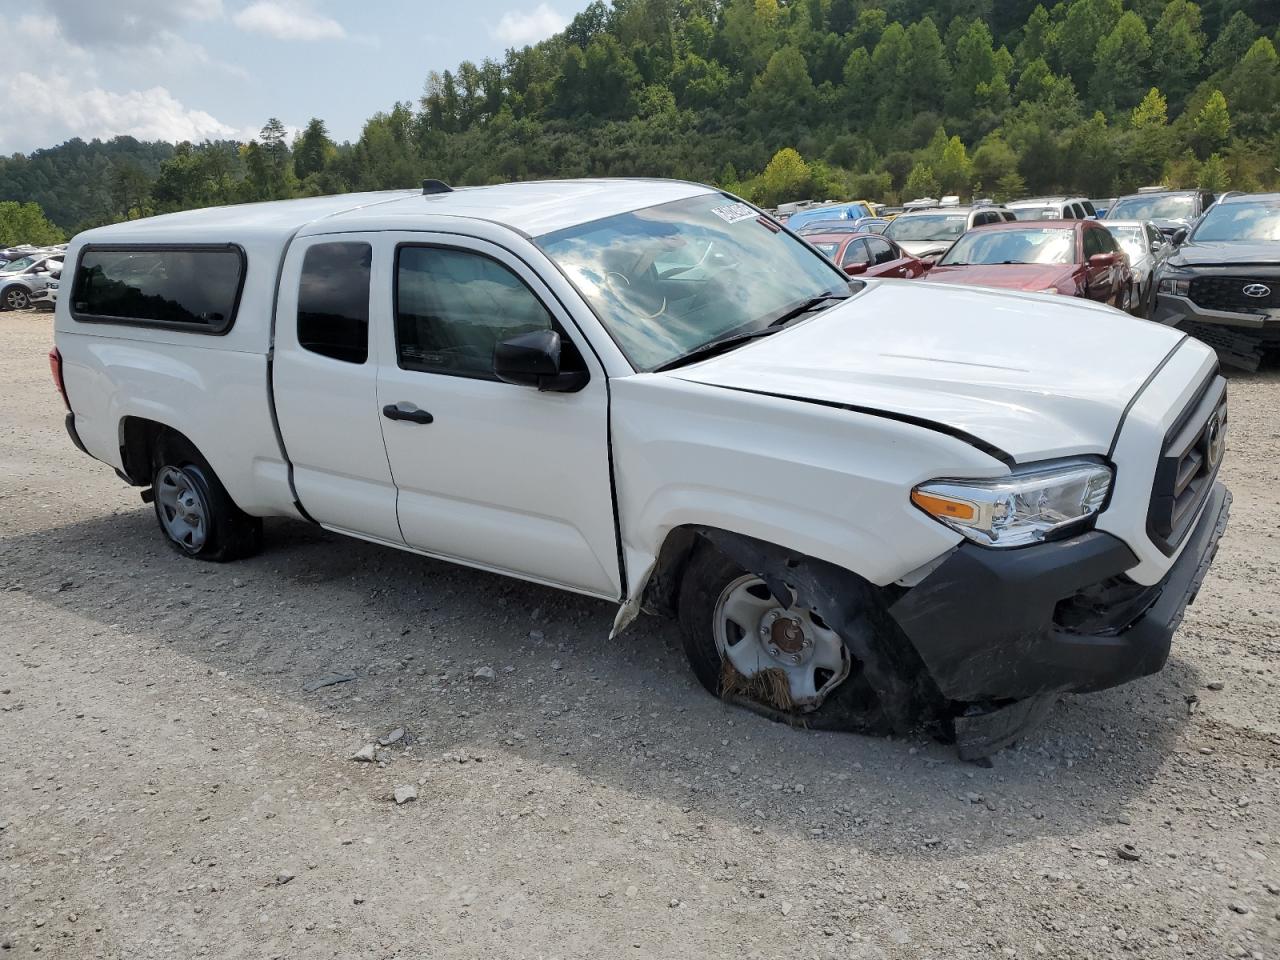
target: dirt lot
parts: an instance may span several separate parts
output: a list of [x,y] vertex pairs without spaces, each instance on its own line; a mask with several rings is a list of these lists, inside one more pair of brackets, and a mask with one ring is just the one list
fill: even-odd
[[[267,552],[243,564],[216,567],[179,559],[164,545],[136,492],[70,446],[45,362],[52,326],[46,314],[0,314],[0,942],[7,956],[147,958],[232,957],[665,958],[1280,957],[1280,374],[1232,376],[1232,447],[1225,470],[1236,497],[1232,523],[1216,565],[1162,675],[1101,695],[1063,698],[1044,729],[986,769],[962,763],[943,745],[797,731],[724,706],[695,687],[671,625],[649,620],[610,643],[611,606],[327,535],[298,523],[269,523]],[[364,764],[351,754],[400,727],[404,736]],[[316,690],[309,685],[334,673],[356,679]],[[396,787],[415,786],[418,798],[397,806]],[[1140,860],[1122,859],[1119,845],[1134,844]]]

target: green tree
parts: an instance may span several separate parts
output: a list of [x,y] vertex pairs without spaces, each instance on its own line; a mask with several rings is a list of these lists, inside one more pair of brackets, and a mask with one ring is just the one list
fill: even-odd
[[1098,45],[1095,57],[1095,68],[1090,89],[1095,101],[1109,109],[1131,109],[1137,102],[1142,83],[1149,71],[1152,43],[1142,19],[1132,11],[1126,11],[1120,18],[1115,27]]
[[1151,33],[1151,63],[1158,84],[1172,102],[1181,104],[1191,87],[1193,80],[1200,68],[1206,39],[1202,27],[1202,18],[1199,6],[1189,0],[1170,0],[1164,7]]
[[328,135],[324,121],[318,118],[312,118],[307,126],[295,141],[293,148],[294,171],[298,180],[304,180],[309,176],[320,172],[336,151],[336,147]]
[[0,201],[0,246],[11,246],[21,244],[46,245],[64,242],[66,238],[62,231],[46,218],[40,206],[34,202],[20,203],[13,201]]
[[1208,66],[1211,71],[1217,72],[1231,69],[1244,57],[1258,37],[1258,28],[1252,19],[1242,11],[1237,10],[1212,44],[1208,56]]
[[938,102],[942,91],[947,89],[951,81],[951,72],[941,37],[933,20],[927,16],[907,29],[905,37],[906,49],[900,60],[898,70],[898,82],[907,95],[907,107],[912,111],[926,108]]
[[928,164],[918,163],[912,169],[908,176],[902,192],[903,200],[918,199],[926,197],[936,197],[942,191],[932,168]]
[[1160,179],[1172,153],[1172,138],[1167,115],[1167,101],[1158,89],[1152,87],[1138,106],[1132,111],[1127,156],[1129,178],[1136,184],[1153,184]]
[[1280,99],[1280,64],[1275,47],[1268,38],[1259,38],[1227,77],[1221,88],[1228,101],[1232,104],[1241,127],[1249,132],[1258,134],[1266,132],[1276,114],[1277,104]]
[[1100,43],[1114,31],[1122,15],[1121,0],[1073,0],[1067,10],[1065,18],[1060,28],[1054,32],[1053,53],[1059,65],[1072,79],[1080,90],[1090,82],[1094,72],[1096,52]]
[[974,176],[985,188],[989,189],[1017,170],[1017,156],[1007,142],[998,133],[988,136],[974,151],[972,162]]
[[1217,152],[1209,155],[1199,167],[1197,174],[1197,186],[1203,190],[1218,193],[1228,190],[1231,186],[1230,176],[1223,158]]
[[942,150],[939,161],[934,172],[940,189],[948,194],[968,194],[973,178],[973,166],[966,149],[959,136],[951,136]]
[[1226,99],[1220,90],[1214,90],[1193,120],[1190,138],[1192,149],[1201,160],[1207,159],[1211,154],[1215,154],[1227,146],[1230,136],[1231,120]]
[[756,202],[771,207],[790,200],[811,198],[812,174],[808,165],[794,148],[784,148],[775,153],[758,180],[754,194]]
[[783,118],[791,119],[804,116],[813,102],[815,93],[803,54],[795,46],[788,46],[774,53],[770,58],[765,69],[753,82],[748,102],[749,107],[757,113],[762,124],[772,124]]

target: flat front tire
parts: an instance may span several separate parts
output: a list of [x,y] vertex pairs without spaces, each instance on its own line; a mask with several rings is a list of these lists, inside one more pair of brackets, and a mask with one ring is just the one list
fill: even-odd
[[260,518],[251,517],[237,507],[210,466],[193,446],[183,438],[171,436],[160,439],[153,458],[152,489],[155,514],[162,533],[173,548],[185,556],[215,562],[226,562],[251,555],[261,549],[262,525]]
[[879,731],[887,727],[877,700],[841,637],[816,612],[794,602],[784,609],[762,581],[706,542],[697,545],[684,574],[677,608],[685,653],[700,684],[713,695],[744,702],[775,718],[818,726]]

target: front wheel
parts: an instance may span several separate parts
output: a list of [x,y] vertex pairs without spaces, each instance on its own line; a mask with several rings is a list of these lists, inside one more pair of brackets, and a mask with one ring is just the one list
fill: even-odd
[[863,674],[862,664],[852,657],[842,637],[814,610],[795,602],[794,591],[791,605],[784,608],[761,578],[747,571],[706,542],[698,545],[685,573],[679,597],[678,612],[685,652],[697,680],[713,695],[741,702],[774,718],[814,726],[883,732],[889,724]]
[[172,438],[160,445],[155,456],[152,492],[157,521],[168,542],[179,552],[189,557],[216,562],[224,562],[251,555],[261,549],[262,521],[246,514],[236,506],[212,469],[194,447],[180,439]]
[[14,310],[26,310],[30,305],[30,297],[28,291],[21,287],[14,286],[4,291],[3,297],[0,299],[5,309]]

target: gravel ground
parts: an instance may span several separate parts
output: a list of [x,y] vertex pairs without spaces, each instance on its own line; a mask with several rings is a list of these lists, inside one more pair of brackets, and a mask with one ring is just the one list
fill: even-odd
[[[183,560],[166,548],[137,492],[70,446],[45,359],[52,331],[47,314],[0,314],[0,904],[0,956],[163,958],[217,957],[664,958],[1280,957],[1280,590],[1280,374],[1231,376],[1233,430],[1225,474],[1235,493],[1234,517],[1216,564],[1162,674],[1101,695],[1064,697],[1043,729],[985,769],[960,762],[941,744],[798,731],[722,705],[695,687],[672,625],[648,619],[611,643],[609,605],[320,533],[300,523],[268,523],[268,549],[254,560],[222,567]],[[351,757],[383,737],[370,762]],[[339,675],[355,679],[316,689],[314,682]],[[399,787],[414,787],[416,799],[394,802]]]

